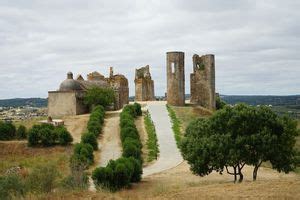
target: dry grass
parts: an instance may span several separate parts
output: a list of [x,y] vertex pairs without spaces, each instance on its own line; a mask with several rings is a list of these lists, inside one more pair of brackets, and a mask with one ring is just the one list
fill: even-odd
[[34,125],[39,124],[39,121],[44,120],[48,119],[47,118],[46,116],[44,117],[37,117],[33,118],[20,121],[14,121],[14,123],[17,127],[21,125],[25,126],[28,130],[29,129]]
[[195,106],[187,104],[187,106],[183,107],[171,106],[171,108],[175,111],[177,118],[181,121],[182,125],[182,132],[184,132],[189,123],[193,120],[200,117],[207,117],[211,115],[212,113],[212,112],[204,108],[199,106]]
[[50,199],[244,199],[242,198],[251,199],[300,199],[300,177],[292,173],[286,175],[267,168],[261,168],[258,175],[258,181],[252,183],[251,179],[252,167],[245,167],[245,181],[241,184],[233,184],[233,177],[227,174],[221,175],[213,173],[205,177],[194,176],[190,171],[188,164],[184,162],[176,168],[145,178],[141,183],[132,185],[131,189],[125,189],[115,193],[111,193],[104,191],[99,191],[95,193],[86,191],[80,192],[69,192],[52,194]]
[[0,142],[0,175],[5,173],[6,170],[14,166],[20,166],[24,167],[29,170],[34,167],[41,163],[45,163],[50,162],[55,163],[58,168],[62,174],[69,174],[69,159],[72,152],[72,146],[63,147],[59,146],[44,148],[34,148],[28,147],[26,142],[14,141],[12,142]]

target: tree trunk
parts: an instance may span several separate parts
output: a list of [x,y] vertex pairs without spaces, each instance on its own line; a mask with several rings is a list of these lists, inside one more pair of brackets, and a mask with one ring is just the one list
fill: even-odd
[[243,175],[240,171],[239,176],[240,174],[239,182],[240,184],[243,180]]
[[253,181],[256,181],[257,177],[257,173],[259,168],[262,163],[262,161],[259,162],[259,163],[255,165],[253,172]]
[[237,178],[236,167],[232,167],[234,168],[234,183],[238,182],[237,181]]
[[244,165],[241,166],[241,168],[239,164],[238,167],[238,173],[240,177],[239,178],[239,182],[240,184],[243,180],[243,178],[242,169]]

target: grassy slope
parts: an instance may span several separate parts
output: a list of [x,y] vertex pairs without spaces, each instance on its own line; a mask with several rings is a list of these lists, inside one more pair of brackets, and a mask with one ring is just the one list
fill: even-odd
[[181,107],[171,106],[172,110],[174,110],[178,119],[180,120],[181,124],[181,132],[183,133],[190,122],[194,120],[199,117],[207,117],[211,115],[211,111],[205,109],[201,107],[195,107],[191,106]]
[[34,148],[28,147],[26,142],[13,141],[15,142],[0,142],[0,149],[2,149],[0,152],[0,175],[3,175],[6,171],[8,169],[15,166],[20,166],[24,167],[28,170],[30,170],[34,167],[41,163],[45,163],[50,162],[55,164],[58,168],[61,174],[65,175],[69,173],[69,161],[70,155],[72,151],[72,146],[63,147],[59,146],[46,148]]

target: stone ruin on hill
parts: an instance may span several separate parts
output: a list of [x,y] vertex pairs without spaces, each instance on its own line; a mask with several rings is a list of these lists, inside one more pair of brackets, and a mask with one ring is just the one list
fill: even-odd
[[154,81],[152,80],[149,68],[149,65],[146,66],[135,70],[135,100],[138,101],[151,101],[155,100],[154,89]]

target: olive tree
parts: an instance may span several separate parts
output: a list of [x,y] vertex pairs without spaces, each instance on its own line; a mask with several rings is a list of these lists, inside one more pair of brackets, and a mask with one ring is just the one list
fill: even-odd
[[184,158],[188,161],[191,166],[191,170],[196,174],[203,176],[207,175],[213,171],[216,171],[222,174],[224,171],[234,176],[235,182],[239,176],[239,182],[243,181],[243,168],[246,164],[254,166],[253,175],[253,180],[256,180],[258,170],[263,162],[270,161],[274,169],[287,173],[295,168],[296,153],[294,149],[295,142],[295,138],[298,134],[296,123],[292,120],[286,117],[280,117],[273,113],[271,109],[267,107],[253,107],[242,104],[232,107],[228,106],[218,111],[211,117],[207,119],[199,119],[193,122],[188,126],[185,136],[182,141],[181,148]]

